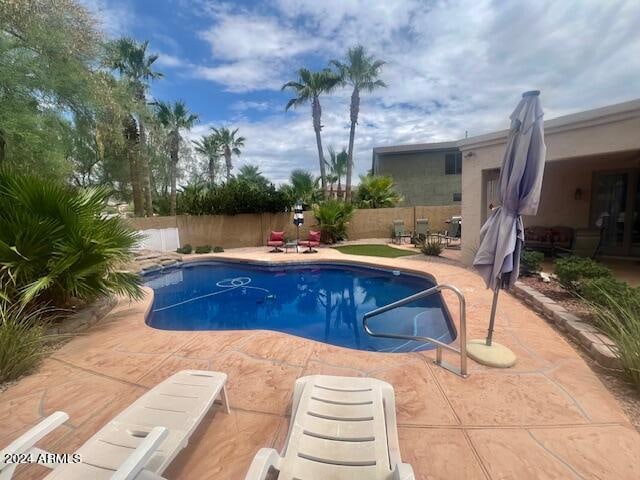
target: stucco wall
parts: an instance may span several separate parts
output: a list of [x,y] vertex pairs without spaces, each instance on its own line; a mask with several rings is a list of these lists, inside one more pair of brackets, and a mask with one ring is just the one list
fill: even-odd
[[[285,231],[286,238],[295,239],[296,231],[293,221],[293,214],[243,214],[232,216],[213,215],[209,216],[187,216],[128,219],[135,228],[142,229],[178,227],[181,245],[190,244],[194,247],[202,245],[221,246],[227,248],[260,246],[265,245],[270,231]],[[390,237],[392,230],[392,222],[397,219],[404,220],[407,230],[413,230],[416,219],[425,218],[429,219],[430,229],[434,231],[444,230],[446,226],[445,220],[460,213],[460,206],[419,206],[382,209],[357,209],[348,227],[349,239],[381,238]],[[315,221],[312,212],[304,212],[305,222],[300,231],[301,238],[306,238],[309,229],[315,227]]]
[[397,190],[404,196],[404,206],[431,205],[442,205],[461,204],[453,201],[453,193],[461,193],[461,175],[445,175],[445,151],[426,152],[391,154],[378,155],[376,173],[393,177]]
[[[640,114],[628,114],[618,117],[609,117],[559,126],[545,124],[545,140],[547,147],[547,162],[539,214],[534,218],[525,218],[525,224],[584,226],[588,224],[592,177],[594,171],[618,168],[622,165],[639,165],[637,160],[620,160],[618,153],[623,152],[637,152],[640,148]],[[460,147],[463,153],[462,198],[463,227],[462,232],[462,260],[470,265],[478,245],[480,228],[486,213],[486,207],[483,196],[484,181],[483,176],[487,171],[500,167],[506,146],[506,136],[500,139],[471,139]],[[577,202],[574,198],[576,188],[582,189],[582,199]]]

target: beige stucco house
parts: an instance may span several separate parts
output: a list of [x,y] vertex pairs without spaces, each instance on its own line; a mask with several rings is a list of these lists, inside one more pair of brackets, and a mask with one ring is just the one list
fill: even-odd
[[[551,119],[545,121],[545,138],[547,153],[540,207],[537,216],[524,218],[525,226],[539,225],[545,227],[564,226],[576,229],[596,229],[598,219],[607,214],[610,219],[603,235],[602,254],[609,257],[640,258],[640,99]],[[479,242],[479,231],[490,210],[489,205],[498,205],[496,185],[505,148],[508,131],[504,130],[453,142],[374,149],[374,172],[394,174],[394,167],[401,179],[408,175],[402,172],[402,156],[403,152],[441,152],[444,146],[449,151],[459,150],[462,160],[461,176],[462,246],[462,259],[467,264],[471,264]],[[430,188],[435,178],[411,172],[411,189],[426,188]],[[386,157],[393,160],[385,170],[380,167]]]

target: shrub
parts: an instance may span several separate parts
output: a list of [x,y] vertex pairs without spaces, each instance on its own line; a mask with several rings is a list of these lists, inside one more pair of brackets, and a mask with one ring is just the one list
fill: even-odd
[[23,305],[17,304],[10,306],[6,301],[0,301],[0,383],[16,379],[32,370],[40,361],[44,354],[44,348],[46,339],[44,332],[43,311],[35,310],[27,310]]
[[521,275],[529,275],[537,273],[541,271],[541,264],[544,259],[544,253],[530,250],[523,250],[521,254],[521,269],[520,271]]
[[216,253],[220,253],[224,252],[224,248],[220,246],[217,246],[213,247],[213,252]]
[[313,209],[314,215],[321,232],[321,238],[324,243],[333,243],[347,238],[347,229],[348,223],[353,215],[354,209],[352,204],[333,199],[329,199],[318,205],[315,205]]
[[191,254],[193,250],[193,248],[190,244],[186,244],[177,249],[176,252],[182,254]]
[[579,282],[584,279],[603,278],[610,278],[612,274],[611,270],[589,258],[572,256],[555,260],[555,272],[561,284],[566,288],[573,291],[579,291]]
[[46,304],[64,306],[72,300],[88,301],[115,293],[141,298],[141,281],[138,275],[118,270],[119,266],[130,259],[131,250],[139,239],[139,235],[119,218],[106,219],[100,215],[110,194],[107,188],[78,189],[43,178],[22,175],[6,170],[0,172],[0,286],[4,297],[11,302]]
[[201,254],[210,253],[212,249],[213,248],[209,245],[206,245],[202,246],[197,246],[195,249],[195,253],[197,254]]
[[590,303],[599,306],[608,307],[612,301],[615,304],[622,304],[635,306],[640,315],[640,287],[632,288],[625,282],[619,281],[609,277],[602,277],[600,278],[584,279],[579,282],[579,292],[582,297]]
[[221,185],[196,184],[182,188],[177,200],[177,210],[179,214],[202,215],[233,215],[242,213],[285,212],[290,206],[287,196],[282,192],[277,190],[272,184],[262,185],[235,179],[233,179],[226,183]]
[[636,299],[629,301],[621,301],[615,298],[601,286],[595,284],[593,288],[601,290],[599,295],[605,299],[602,303],[607,306],[594,305],[594,309],[597,325],[614,341],[616,346],[615,351],[621,362],[625,376],[640,390],[640,309]]
[[362,175],[360,178],[360,183],[358,187],[356,198],[359,207],[364,208],[383,208],[394,207],[402,200],[402,196],[394,190],[394,183],[392,177],[388,176],[374,175]]
[[439,256],[442,252],[444,248],[443,244],[437,240],[431,240],[422,243],[420,247],[422,253],[428,256]]

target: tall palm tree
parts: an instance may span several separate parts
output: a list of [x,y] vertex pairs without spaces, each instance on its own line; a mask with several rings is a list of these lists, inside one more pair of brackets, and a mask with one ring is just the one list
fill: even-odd
[[345,201],[351,201],[351,190],[353,163],[353,153],[356,123],[357,124],[360,105],[360,91],[370,92],[381,87],[386,87],[385,83],[379,79],[380,71],[385,62],[381,60],[374,60],[372,56],[368,56],[363,46],[359,45],[349,49],[347,53],[345,61],[332,60],[331,64],[337,68],[341,79],[342,84],[349,85],[353,87],[351,98],[350,113],[350,123],[351,121],[348,151],[348,159],[346,177]]
[[270,182],[262,173],[257,165],[246,164],[240,167],[237,177],[238,180],[241,180],[249,184],[259,186],[265,186]]
[[338,184],[338,191],[337,189],[338,196],[340,195],[342,190],[341,181],[342,177],[345,176],[347,168],[348,160],[348,154],[345,148],[337,155],[331,146],[329,149],[330,157],[328,164],[331,174],[336,177],[336,180]]
[[321,184],[323,195],[326,191],[326,173],[321,136],[321,107],[319,98],[321,94],[331,92],[340,81],[340,77],[330,70],[326,69],[318,72],[313,72],[305,68],[301,68],[298,72],[298,80],[285,83],[282,87],[282,90],[289,89],[295,93],[295,98],[290,99],[286,105],[285,110],[310,102],[311,102],[313,126],[315,133],[319,159]]
[[157,120],[168,130],[168,136],[170,156],[170,175],[171,185],[170,196],[171,200],[170,205],[170,215],[176,215],[176,188],[177,166],[179,158],[179,153],[181,137],[180,130],[190,130],[198,120],[198,116],[190,112],[183,101],[177,101],[174,103],[157,102]]
[[[163,74],[153,70],[153,64],[159,57],[155,54],[147,54],[148,40],[140,43],[131,38],[121,38],[108,44],[106,60],[108,66],[118,71],[123,78],[131,84],[138,109],[137,115],[138,129],[138,139],[140,147],[137,154],[139,175],[142,185],[147,216],[153,216],[152,194],[149,161],[146,149],[146,136],[144,122],[144,117],[146,110],[146,93],[150,80],[161,78]],[[135,198],[140,196],[132,182],[132,189],[134,189],[134,208],[137,214],[142,213],[142,205],[136,206]]]
[[229,181],[231,177],[231,171],[233,167],[232,162],[232,154],[239,156],[241,153],[240,147],[244,147],[245,137],[240,136],[236,137],[236,135],[239,129],[231,130],[225,127],[217,129],[211,128],[218,142],[222,149],[223,155],[225,159],[226,169],[226,180]]
[[222,153],[220,145],[215,134],[210,134],[208,135],[203,135],[200,140],[193,141],[196,152],[197,152],[205,156],[208,160],[208,171],[209,181],[211,185],[215,184],[216,176],[218,172],[218,165],[219,159]]

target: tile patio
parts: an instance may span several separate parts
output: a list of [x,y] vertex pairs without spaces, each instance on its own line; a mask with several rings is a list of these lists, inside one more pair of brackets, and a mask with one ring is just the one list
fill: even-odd
[[[57,452],[71,452],[144,391],[177,370],[188,368],[222,370],[229,375],[230,416],[217,409],[208,415],[185,449],[163,475],[169,479],[228,480],[242,479],[255,452],[262,446],[282,447],[288,424],[293,383],[298,376],[316,373],[377,377],[394,384],[403,460],[412,464],[419,479],[488,479],[593,478],[640,479],[640,435],[630,424],[618,404],[574,349],[539,316],[510,294],[500,295],[495,339],[515,350],[520,361],[510,370],[492,370],[470,362],[471,377],[463,380],[431,364],[433,353],[387,354],[354,351],[269,331],[181,332],[153,330],[143,322],[151,301],[150,293],[142,302],[120,301],[107,318],[45,359],[40,369],[0,394],[0,443],[2,447],[45,416],[60,408],[70,413],[70,421],[41,444]],[[467,297],[469,338],[483,337],[491,304],[491,296],[473,271],[427,260],[422,256],[387,259],[348,256],[326,248],[314,256],[298,254],[268,254],[265,249],[237,249],[214,257],[237,258],[270,261],[350,260],[431,273],[439,282],[457,285]],[[41,479],[47,471],[41,467],[20,468],[17,479]],[[457,322],[455,298],[445,295]]]

